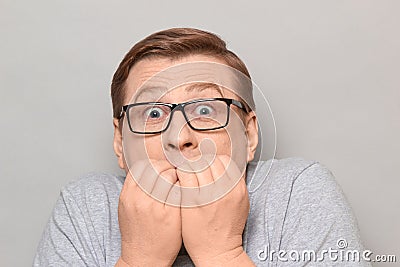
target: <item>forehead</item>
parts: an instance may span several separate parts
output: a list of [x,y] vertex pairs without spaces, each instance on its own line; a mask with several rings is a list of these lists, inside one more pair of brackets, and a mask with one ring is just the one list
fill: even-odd
[[223,96],[226,90],[222,86],[218,86],[208,81],[212,81],[216,78],[212,76],[229,76],[221,70],[218,71],[210,70],[210,65],[217,65],[220,69],[229,68],[222,60],[207,56],[201,55],[193,55],[178,60],[174,60],[163,58],[158,58],[144,59],[136,63],[131,69],[125,85],[126,94],[125,95],[125,102],[138,100],[150,96],[152,97],[165,95],[166,92],[171,93],[175,91],[190,95],[209,96]]
[[166,98],[167,99],[175,101],[181,101],[182,99],[201,98],[222,97],[224,96],[223,89],[215,84],[209,83],[191,83],[174,88],[170,89],[162,87],[155,87],[147,86],[141,87],[131,100],[132,103],[143,102],[156,102]]

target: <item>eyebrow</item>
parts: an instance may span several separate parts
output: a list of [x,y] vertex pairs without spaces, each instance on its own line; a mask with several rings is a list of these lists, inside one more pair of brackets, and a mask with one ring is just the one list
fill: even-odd
[[191,92],[195,91],[197,92],[201,92],[208,89],[212,89],[213,91],[217,91],[222,97],[223,95],[221,88],[217,85],[213,83],[206,83],[196,82],[198,83],[191,84],[185,88],[186,93],[187,92]]
[[162,87],[152,87],[148,86],[150,87],[142,87],[140,91],[135,96],[133,100],[133,102],[136,102],[139,97],[144,95],[149,94],[161,93],[167,91],[166,88]]
[[[213,83],[209,83],[197,82],[189,85],[185,87],[185,92],[202,92],[206,90],[210,90],[215,91],[221,95],[222,96],[223,96],[223,92],[219,86]],[[146,86],[141,88],[140,92],[138,92],[134,98],[133,102],[136,102],[139,98],[141,96],[148,94],[161,93],[166,92],[168,91],[166,87],[158,86]]]

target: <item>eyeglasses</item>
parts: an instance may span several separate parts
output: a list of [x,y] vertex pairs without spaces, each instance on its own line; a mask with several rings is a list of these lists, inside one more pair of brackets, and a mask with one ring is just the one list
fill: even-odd
[[233,99],[221,98],[210,98],[208,99],[199,99],[187,102],[175,104],[156,102],[135,103],[123,106],[120,118],[123,116],[123,111],[127,115],[127,119],[130,130],[134,133],[141,134],[156,134],[161,133],[167,130],[170,124],[174,112],[178,110],[182,112],[184,117],[190,128],[194,130],[201,131],[215,130],[226,127],[229,123],[230,111],[230,106],[233,105],[247,112],[245,105],[241,102]]

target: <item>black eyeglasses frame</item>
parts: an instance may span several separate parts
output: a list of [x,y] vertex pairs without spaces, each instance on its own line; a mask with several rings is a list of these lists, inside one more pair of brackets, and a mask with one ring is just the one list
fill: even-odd
[[[130,120],[128,115],[127,117],[128,125],[131,132],[138,134],[159,134],[165,132],[168,128],[171,122],[173,115],[174,111],[180,110],[184,117],[190,128],[197,131],[210,131],[220,129],[225,127],[228,125],[230,116],[230,106],[232,105],[236,106],[241,109],[246,113],[248,113],[247,109],[243,103],[239,101],[234,99],[224,98],[206,98],[202,99],[196,99],[191,101],[180,103],[175,103],[153,102],[144,102],[129,104],[122,107],[121,113],[118,119],[121,119],[125,113],[129,114],[129,109],[135,106],[146,105],[160,105],[165,106],[170,108],[171,112],[169,116],[169,120],[166,126],[163,130],[150,132],[134,131],[131,125]],[[192,126],[184,111],[184,107],[189,104],[197,103],[202,102],[206,102],[209,101],[224,101],[227,105],[227,120],[225,124],[217,127],[204,129],[199,129]]]

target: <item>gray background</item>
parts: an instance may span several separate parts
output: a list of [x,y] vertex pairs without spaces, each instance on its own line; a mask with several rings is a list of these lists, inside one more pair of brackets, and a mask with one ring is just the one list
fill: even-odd
[[[90,171],[119,172],[112,148],[112,118],[109,88],[111,77],[122,57],[133,44],[150,33],[170,27],[185,26],[197,27],[218,33],[247,64],[254,79],[270,102],[277,124],[277,157],[297,156],[318,160],[331,169],[342,187],[357,216],[365,246],[377,254],[395,254],[400,262],[400,249],[399,177],[397,169],[400,164],[400,90],[399,86],[400,58],[400,1],[260,1],[251,3],[227,1],[159,1],[148,3],[133,1],[11,1],[0,0],[0,119],[1,123],[0,142],[0,201],[1,205],[0,238],[0,257],[2,266],[26,266],[31,264],[39,238],[62,186],[72,179]],[[263,139],[268,141],[270,136],[266,134]]]

